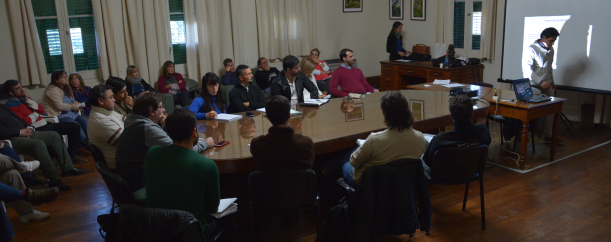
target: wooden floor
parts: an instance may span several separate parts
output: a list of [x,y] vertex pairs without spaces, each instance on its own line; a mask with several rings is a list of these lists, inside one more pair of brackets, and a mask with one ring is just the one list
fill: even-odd
[[[611,241],[611,143],[598,148],[545,167],[523,174],[498,167],[491,167],[485,174],[485,194],[487,229],[481,231],[480,218],[479,185],[473,184],[470,190],[466,211],[461,211],[464,186],[430,186],[433,213],[431,235],[427,236],[418,231],[414,238],[397,237],[395,241]],[[14,241],[103,241],[98,232],[97,216],[109,212],[112,199],[101,177],[95,169],[93,160],[89,154],[90,162],[76,167],[88,169],[85,175],[62,179],[72,187],[72,191],[64,192],[52,203],[39,206],[38,210],[51,213],[51,219],[21,224],[14,210],[9,207],[8,214],[17,235]],[[316,237],[315,215],[308,210],[297,215],[275,216],[264,222],[263,238],[267,241],[314,241]],[[559,153],[572,154],[598,144],[611,140],[611,130],[607,128],[584,129],[577,126],[572,130],[578,137],[578,141],[573,141],[562,126],[560,137],[567,140],[567,144],[559,147]],[[236,241],[250,241],[250,224],[247,201],[238,201],[240,208],[236,221]],[[549,147],[537,140],[537,155],[527,158],[544,164],[549,156]],[[328,195],[321,191],[324,215],[340,195]],[[560,158],[566,155],[556,155]]]

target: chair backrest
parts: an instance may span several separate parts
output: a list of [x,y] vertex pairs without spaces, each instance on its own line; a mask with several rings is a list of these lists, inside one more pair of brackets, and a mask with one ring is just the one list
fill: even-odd
[[222,85],[221,83],[220,88],[220,90],[221,94],[225,100],[227,105],[228,107],[229,105],[229,94],[230,90],[235,86],[231,85]]
[[95,162],[98,163],[102,163],[107,169],[107,164],[104,157],[102,153],[98,147],[90,143],[90,152],[91,152]]
[[481,86],[483,87],[494,88],[494,85],[489,83],[481,82],[471,82],[468,84],[473,85]]
[[96,161],[96,167],[98,171],[101,175],[107,186],[110,192],[114,202],[119,205],[128,204],[135,204],[135,200],[133,194],[130,189],[126,181],[120,176],[108,169],[105,164],[100,163]]
[[432,171],[431,176],[432,180],[438,181],[447,184],[462,184],[472,180],[476,177],[477,174],[482,175],[484,171],[486,158],[488,153],[488,149],[486,145],[479,145],[479,146],[456,148],[443,148],[436,151],[434,155],[431,169]]
[[150,208],[134,205],[126,205],[121,207],[119,214],[119,224],[122,231],[121,236],[122,241],[205,241],[200,223],[191,213],[180,210],[174,210],[158,208]]
[[295,209],[316,204],[317,191],[316,184],[316,173],[311,169],[299,171],[267,172],[261,172],[255,171],[250,173],[248,181],[250,198],[253,205],[274,210],[288,210]]

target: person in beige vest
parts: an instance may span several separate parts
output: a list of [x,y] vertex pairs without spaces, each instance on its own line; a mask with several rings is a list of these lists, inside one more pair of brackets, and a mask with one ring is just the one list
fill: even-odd
[[347,162],[342,166],[344,179],[349,183],[358,184],[362,174],[368,167],[379,165],[383,165],[396,160],[406,158],[419,159],[425,151],[426,146],[426,142],[422,133],[413,129],[412,127],[414,120],[407,101],[403,95],[399,92],[388,92],[380,100],[385,122],[387,129],[383,131],[370,134],[362,145],[355,150],[350,156],[349,162]]

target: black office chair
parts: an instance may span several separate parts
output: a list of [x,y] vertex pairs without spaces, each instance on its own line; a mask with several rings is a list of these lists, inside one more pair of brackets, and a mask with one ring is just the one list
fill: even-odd
[[126,181],[120,176],[113,172],[109,170],[105,164],[96,160],[96,167],[98,171],[101,175],[107,186],[110,192],[113,199],[113,204],[110,213],[114,215],[114,209],[127,204],[131,204],[146,205],[142,202],[136,202],[132,193]]
[[422,163],[420,159],[399,159],[383,165],[371,166],[364,171],[360,179],[360,184],[354,188],[350,187],[342,178],[337,181],[347,192],[350,218],[350,237],[347,241],[373,241],[387,235],[409,234],[412,238],[417,229],[424,231],[428,235],[430,230],[432,211],[431,201],[426,178],[424,174]]
[[[516,137],[514,140],[512,151],[516,152],[515,151],[517,143],[518,137],[516,136],[521,136],[522,124],[522,120],[501,116],[503,115],[497,115],[489,114],[486,118],[486,126],[489,127],[489,121],[491,120],[500,124],[500,129],[501,145],[504,140],[503,129],[504,125],[508,125],[511,127],[516,127],[516,132],[515,130]],[[489,83],[477,82],[471,82],[470,85],[474,85],[491,88],[495,86]],[[534,134],[531,130],[531,140],[532,150],[533,156],[535,153],[535,143]]]
[[272,172],[259,172],[257,171],[251,172],[248,179],[251,211],[251,241],[258,241],[256,225],[257,227],[257,214],[261,212],[282,212],[297,211],[306,208],[315,208],[317,219],[317,235],[320,230],[321,225],[319,203],[320,198],[317,191],[316,176],[315,172],[311,169],[300,171]]
[[156,208],[149,208],[133,205],[126,205],[121,207],[119,214],[119,225],[121,232],[121,241],[207,241],[204,237],[200,222],[190,213],[185,211]]
[[108,169],[108,167],[104,157],[102,153],[98,147],[92,144],[90,144],[90,152],[91,152],[95,162],[100,164],[103,165],[104,168]]
[[429,184],[456,185],[466,184],[462,210],[465,211],[466,204],[470,182],[479,180],[480,185],[481,217],[482,229],[486,229],[485,222],[484,189],[483,173],[485,169],[485,165],[488,149],[486,145],[461,148],[443,148],[436,151],[429,171],[425,170],[425,174],[428,178]]

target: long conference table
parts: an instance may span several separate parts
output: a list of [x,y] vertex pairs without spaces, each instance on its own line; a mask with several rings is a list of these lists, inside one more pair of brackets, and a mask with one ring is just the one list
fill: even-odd
[[[530,121],[550,115],[554,115],[554,121],[552,137],[552,143],[550,151],[550,161],[553,161],[556,150],[558,132],[559,120],[562,110],[562,103],[567,100],[564,98],[554,97],[549,101],[538,103],[528,103],[516,100],[515,92],[512,90],[505,90],[497,89],[498,101],[493,100],[494,89],[475,85],[463,84],[467,88],[471,90],[477,90],[480,98],[489,101],[491,104],[488,109],[488,113],[516,119],[522,121],[520,158],[519,163],[519,168],[524,170],[525,160],[527,150],[529,125]],[[429,83],[421,84],[407,86],[408,89],[425,90],[435,92],[449,92],[449,88],[440,85],[436,85]]]
[[[311,138],[315,144],[316,156],[356,147],[356,139],[364,139],[372,132],[382,131],[386,128],[380,105],[380,99],[385,92],[364,95],[361,99],[354,99],[348,100],[340,98],[332,99],[321,107],[312,107],[300,106],[295,109],[302,114],[291,118],[288,123],[294,128],[295,132],[303,134]],[[201,154],[215,161],[221,174],[241,174],[254,171],[254,164],[249,145],[253,137],[267,134],[268,130],[272,125],[262,112],[255,111],[255,117],[246,117],[245,113],[239,113],[243,117],[236,121],[227,122],[210,120],[199,120],[197,127],[200,138],[213,137],[215,143],[225,140],[231,142],[226,147],[212,148]],[[450,97],[448,92],[440,91],[400,90],[409,103],[415,117],[413,128],[420,131],[429,131],[438,129],[452,124],[449,111],[449,103]],[[488,102],[474,102],[474,108],[473,119],[485,118],[488,113]]]

